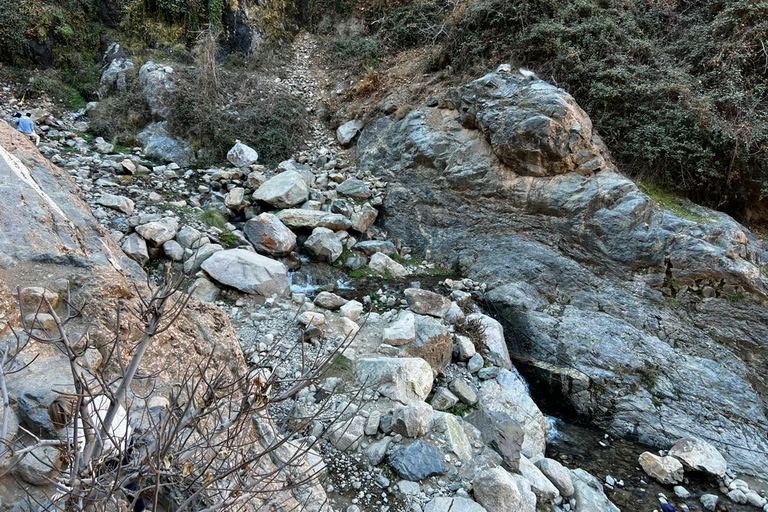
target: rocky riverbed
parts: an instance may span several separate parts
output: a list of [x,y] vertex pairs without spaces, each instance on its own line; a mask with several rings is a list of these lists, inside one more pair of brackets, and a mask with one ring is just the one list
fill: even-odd
[[[44,139],[39,151],[65,172],[104,230],[130,261],[157,278],[171,263],[184,277],[195,304],[212,304],[226,311],[248,366],[268,370],[276,393],[301,376],[307,360],[333,355],[326,372],[293,400],[272,407],[277,429],[308,417],[301,439],[322,439],[311,456],[323,475],[322,485],[294,491],[293,497],[308,510],[440,512],[449,510],[601,512],[655,510],[661,490],[681,510],[714,510],[716,498],[736,511],[766,509],[765,489],[737,477],[737,470],[765,476],[764,341],[767,280],[761,269],[768,261],[765,244],[725,215],[694,208],[694,221],[665,212],[616,171],[587,117],[564,91],[503,69],[448,95],[440,104],[415,110],[399,121],[386,117],[365,128],[354,119],[333,136],[316,122],[308,149],[270,169],[258,163],[258,149],[236,143],[224,165],[201,168],[174,152],[158,153],[159,143],[124,150],[87,134],[87,113],[56,115],[44,102],[31,109]],[[566,401],[570,413],[611,430],[608,436],[566,425],[552,441],[552,424],[539,407],[516,365],[555,402]],[[312,43],[303,39],[286,83],[315,110],[314,81],[307,68]],[[7,86],[2,100],[6,120],[20,107]],[[144,71],[158,81],[173,80],[170,70],[153,64]],[[16,143],[15,154],[34,154],[30,144]],[[660,468],[638,462],[643,451],[645,460],[664,458]],[[675,440],[699,437],[670,451]],[[3,256],[20,259],[23,245]],[[620,440],[627,435],[657,448]],[[114,255],[102,257],[122,270]]]

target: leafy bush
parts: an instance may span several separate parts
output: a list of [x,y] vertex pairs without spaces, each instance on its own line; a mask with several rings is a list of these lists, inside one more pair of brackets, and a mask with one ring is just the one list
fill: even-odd
[[352,37],[338,38],[333,40],[329,49],[328,60],[338,67],[343,68],[369,68],[375,66],[384,55],[384,49],[381,40],[375,37],[351,36]]
[[768,2],[745,0],[682,2],[638,2],[626,0],[479,0],[457,13],[441,64],[450,64],[462,74],[475,75],[506,60],[533,69],[542,77],[566,89],[584,107],[624,170],[683,194],[692,199],[739,215],[751,201],[759,200],[768,175],[768,121],[764,107],[768,82],[768,68],[762,42],[768,40]]
[[109,97],[99,102],[95,108],[89,112],[90,125],[89,130],[97,136],[101,136],[110,141],[128,146],[141,145],[137,140],[137,135],[151,120],[151,115],[143,93],[138,86],[134,85],[128,92]]

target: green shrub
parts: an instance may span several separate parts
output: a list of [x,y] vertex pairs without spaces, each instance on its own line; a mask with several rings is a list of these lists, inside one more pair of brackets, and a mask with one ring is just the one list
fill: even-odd
[[95,135],[103,137],[107,140],[127,146],[141,145],[137,139],[137,135],[151,120],[149,108],[142,92],[134,79],[134,85],[128,92],[111,96],[99,102],[97,106],[89,112],[90,125],[88,130]]
[[215,227],[221,229],[227,224],[227,220],[225,216],[215,209],[205,209],[200,215],[200,221],[204,224],[209,227]]
[[331,43],[327,58],[328,62],[339,68],[362,68],[364,69],[374,67],[384,55],[384,48],[381,40],[375,37],[353,36],[334,39]]
[[697,201],[739,215],[750,201],[759,200],[768,178],[768,119],[764,108],[768,86],[765,55],[759,41],[768,41],[768,2],[747,0],[705,1],[690,4],[679,2],[638,2],[627,0],[480,0],[470,5],[456,17],[440,64],[449,64],[461,73],[473,76],[506,60],[535,70],[541,77],[568,90],[587,111],[623,169]]

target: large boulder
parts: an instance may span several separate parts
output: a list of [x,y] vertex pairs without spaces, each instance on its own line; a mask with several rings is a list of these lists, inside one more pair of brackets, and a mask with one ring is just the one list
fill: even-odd
[[520,370],[542,385],[540,393],[559,395],[567,408],[618,435],[632,434],[645,443],[665,448],[682,436],[708,436],[735,469],[768,476],[761,452],[768,451],[765,403],[768,327],[768,278],[762,270],[768,263],[767,245],[725,214],[692,206],[680,207],[680,216],[665,210],[613,167],[602,144],[569,94],[537,80],[524,80],[506,73],[487,76],[451,94],[442,108],[417,108],[401,119],[383,118],[367,125],[357,144],[357,162],[360,170],[388,183],[380,226],[400,243],[461,269],[468,277],[488,285],[485,299],[514,331],[506,333],[512,358],[521,355]]
[[699,439],[687,437],[677,440],[668,453],[669,456],[678,459],[689,468],[696,471],[703,471],[718,477],[722,477],[726,474],[727,466],[727,462],[715,447],[708,443]]
[[473,490],[475,499],[489,512],[536,512],[536,497],[531,490],[530,484],[520,475],[514,475],[509,473],[501,467],[496,467],[481,472],[472,481]]
[[256,253],[241,249],[232,249],[215,252],[202,263],[202,269],[218,282],[236,288],[244,293],[257,294],[267,297],[280,296],[287,294],[290,289],[287,268],[281,263]]
[[524,433],[524,440],[520,451],[527,457],[532,458],[543,456],[549,434],[549,422],[530,397],[528,390],[519,375],[502,369],[496,379],[488,380],[481,384],[479,396],[479,402],[484,409],[491,411],[504,413],[519,423]]
[[513,471],[518,471],[525,434],[519,422],[513,419],[506,413],[502,411],[479,410],[473,412],[464,419],[479,430],[484,443],[499,454],[506,469]]
[[364,125],[363,121],[351,120],[338,127],[336,132],[337,140],[342,147],[347,147],[351,145],[354,140],[359,134]]
[[402,478],[412,481],[419,481],[433,475],[443,475],[446,471],[446,467],[440,452],[433,446],[421,440],[417,440],[407,446],[399,449],[393,452],[389,457],[388,461],[393,470]]
[[136,227],[136,232],[146,240],[151,242],[156,246],[160,246],[166,242],[172,240],[177,234],[179,227],[179,223],[177,217],[167,217],[157,221],[151,222]]
[[577,505],[573,508],[574,512],[622,512],[605,495],[603,486],[597,478],[582,469],[571,470],[574,491],[573,498]]
[[566,498],[572,496],[574,492],[573,482],[569,470],[557,461],[549,458],[542,458],[535,461],[535,464],[539,469],[553,484],[558,490],[561,496]]
[[496,320],[488,316],[481,313],[474,313],[466,317],[468,322],[477,322],[481,328],[481,344],[483,347],[482,355],[494,364],[505,369],[511,369],[512,365],[503,328],[501,324]]
[[343,246],[333,231],[327,228],[318,227],[313,230],[311,235],[305,240],[304,247],[314,259],[327,262],[331,264],[337,260],[341,255],[343,251]]
[[673,485],[683,482],[684,473],[682,463],[673,457],[669,456],[661,457],[649,452],[644,452],[639,457],[638,462],[645,473],[663,484],[668,484]]
[[128,215],[132,215],[135,206],[134,201],[124,196],[119,196],[107,193],[102,193],[100,197],[97,199],[97,203],[101,205],[115,210]]
[[356,375],[361,382],[375,389],[384,396],[404,404],[425,400],[431,390],[433,382],[433,370],[427,362],[419,358],[361,358],[356,363]]
[[277,208],[290,208],[305,202],[309,196],[309,189],[300,172],[295,171],[287,171],[277,175],[263,183],[253,194],[253,199],[265,202]]
[[149,158],[159,161],[168,163],[173,162],[181,166],[189,165],[194,159],[194,153],[188,142],[171,136],[167,129],[167,121],[150,123],[137,137],[142,142],[144,154]]
[[319,227],[324,227],[335,231],[344,230],[352,226],[351,221],[343,215],[316,210],[294,209],[284,209],[275,214],[287,227],[294,229],[313,229]]
[[129,89],[130,83],[130,72],[135,66],[134,62],[121,46],[120,44],[114,42],[110,44],[105,53],[102,61],[104,65],[99,82],[99,96],[102,98],[113,92],[123,93]]
[[172,79],[173,69],[167,66],[160,66],[152,61],[148,61],[139,69],[139,83],[142,89],[151,113],[154,117],[161,119],[167,119],[169,113],[172,106],[172,95],[178,91],[178,87]]
[[274,256],[282,256],[288,254],[296,248],[296,235],[272,213],[263,213],[249,220],[244,224],[243,229],[244,234],[254,246],[258,252]]
[[415,313],[421,315],[428,315],[440,318],[444,318],[452,304],[450,300],[439,294],[418,288],[407,288],[403,292],[409,307]]
[[233,165],[240,168],[248,167],[258,162],[258,153],[254,149],[239,141],[237,141],[233,147],[227,152],[227,160]]

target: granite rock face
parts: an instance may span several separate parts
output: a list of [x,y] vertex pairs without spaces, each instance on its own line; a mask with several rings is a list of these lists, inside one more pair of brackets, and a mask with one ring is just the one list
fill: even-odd
[[[525,80],[508,73],[493,73],[449,93],[441,108],[417,108],[398,121],[385,117],[365,127],[357,145],[358,167],[389,183],[381,223],[394,239],[461,269],[471,278],[489,285],[486,297],[514,330],[507,340],[511,358],[532,383],[533,393],[562,395],[568,409],[619,435],[632,434],[644,442],[666,448],[679,437],[698,436],[711,441],[734,469],[766,476],[768,443],[766,411],[768,350],[768,278],[762,270],[768,262],[767,246],[727,215],[691,205],[682,217],[665,210],[614,168],[588,117],[567,93],[539,80]],[[729,445],[746,445],[757,451],[748,452]]]

